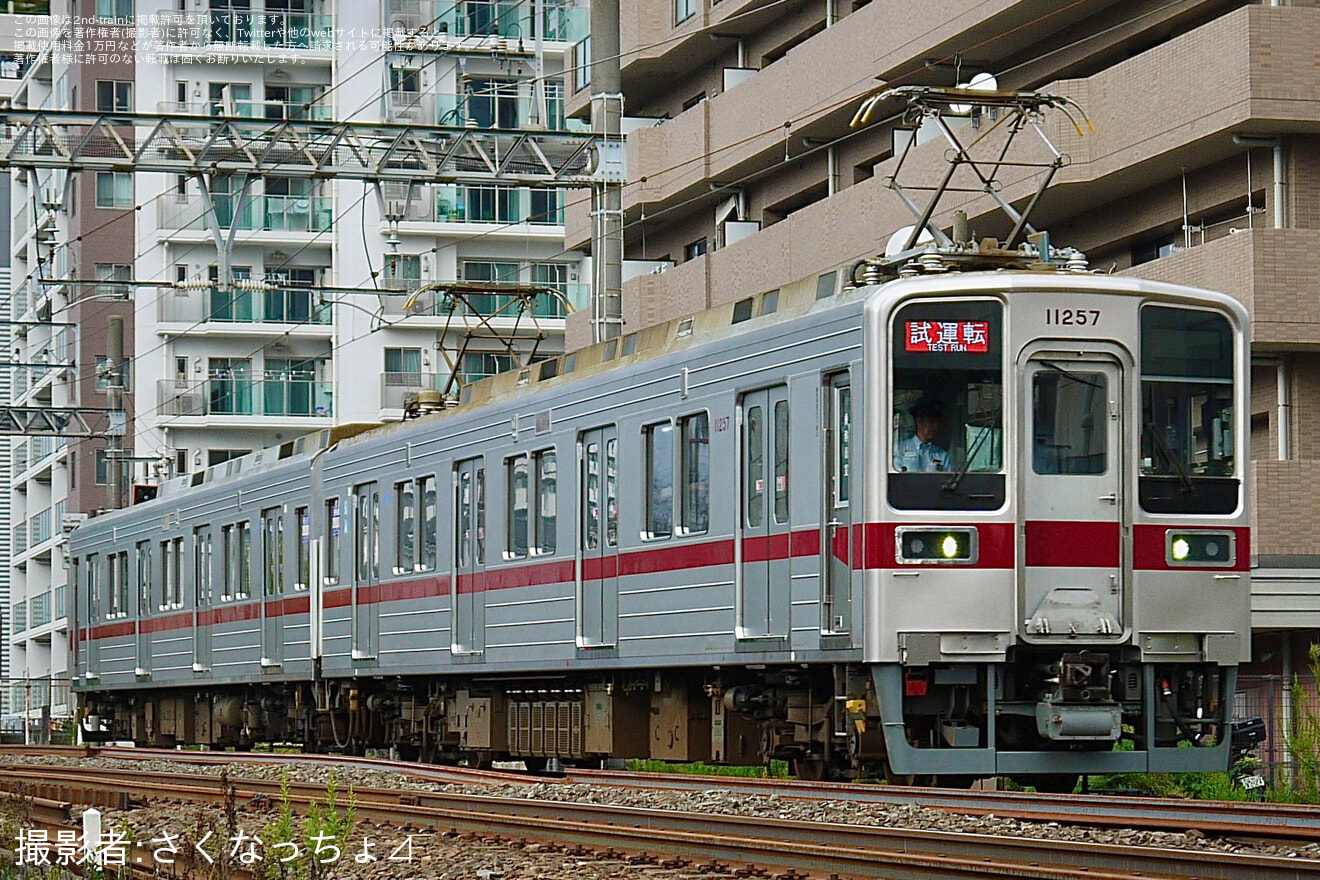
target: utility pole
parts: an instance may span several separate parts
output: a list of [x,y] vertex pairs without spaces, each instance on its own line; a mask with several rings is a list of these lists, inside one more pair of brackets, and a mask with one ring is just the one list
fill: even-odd
[[621,133],[623,102],[620,65],[619,0],[592,0],[590,14],[591,64],[591,121],[598,151],[592,191],[592,245],[593,263],[592,316],[593,342],[618,337],[622,331],[622,290],[623,231],[622,188],[624,180],[624,145]]
[[108,509],[117,509],[123,507],[123,440],[126,429],[126,417],[123,407],[123,391],[124,325],[122,316],[108,316],[107,365],[107,405],[109,412],[109,426],[107,430],[106,459],[108,475],[107,481]]

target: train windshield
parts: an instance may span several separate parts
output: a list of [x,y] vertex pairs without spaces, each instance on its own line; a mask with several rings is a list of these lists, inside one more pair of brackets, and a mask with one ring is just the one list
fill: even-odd
[[994,301],[921,301],[913,302],[899,311],[893,324],[892,355],[893,388],[890,439],[890,503],[898,509],[995,509],[1003,503],[1003,421],[1002,308]]
[[1238,483],[1235,476],[1234,366],[1232,329],[1224,316],[1216,313],[1147,305],[1141,312],[1141,371],[1142,411],[1140,450],[1140,493],[1143,509],[1152,512],[1183,513],[1232,513],[1237,507]]

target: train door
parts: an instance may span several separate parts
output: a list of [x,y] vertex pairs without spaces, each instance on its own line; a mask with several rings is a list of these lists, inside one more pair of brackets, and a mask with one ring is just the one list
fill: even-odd
[[455,499],[454,576],[451,581],[451,651],[455,654],[478,654],[484,652],[485,600],[486,505],[486,472],[481,458],[457,463],[455,471]]
[[1022,606],[1026,637],[1032,640],[1104,635],[1122,636],[1124,621],[1124,576],[1122,430],[1123,371],[1117,357],[1105,351],[1073,352],[1065,355],[1039,351],[1026,359],[1023,380],[1025,432],[1021,465],[1024,530]]
[[371,482],[355,487],[353,491],[353,561],[351,656],[353,660],[371,660],[377,657],[379,630],[380,525],[380,500],[378,483]]
[[284,641],[284,615],[274,611],[281,606],[281,600],[284,590],[284,520],[282,507],[274,507],[263,510],[261,526],[263,571],[261,666],[266,667],[282,666]]
[[612,647],[616,642],[618,626],[618,506],[617,428],[609,426],[581,433],[578,445],[580,498],[579,507],[579,571],[577,605],[577,645],[582,648]]
[[822,556],[821,571],[821,631],[823,635],[847,634],[851,629],[851,582],[852,578],[851,549],[852,516],[851,507],[851,433],[852,419],[851,390],[847,373],[831,376],[824,389],[824,446],[825,458],[824,505],[820,543]]
[[193,558],[192,573],[194,598],[193,605],[193,669],[195,673],[209,672],[211,668],[211,645],[213,590],[213,540],[211,527],[197,527],[193,531]]
[[789,454],[789,406],[786,386],[776,386],[742,396],[739,408],[741,431],[741,478],[739,532],[740,585],[738,609],[738,638],[766,638],[787,637],[789,630],[790,593]]

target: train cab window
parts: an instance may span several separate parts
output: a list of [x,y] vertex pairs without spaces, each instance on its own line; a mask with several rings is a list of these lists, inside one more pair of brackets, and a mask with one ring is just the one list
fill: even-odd
[[310,582],[311,540],[310,509],[305,506],[295,507],[295,521],[297,530],[296,541],[296,578],[294,584],[294,591],[300,591],[307,590]]
[[1160,306],[1145,306],[1141,313],[1141,372],[1142,408],[1140,434],[1139,493],[1142,509],[1154,513],[1232,513],[1237,509],[1239,490],[1235,452],[1236,414],[1234,403],[1234,355],[1232,327],[1223,315],[1211,312]]
[[672,533],[673,499],[673,426],[669,421],[646,426],[643,430],[645,458],[645,482],[644,539],[668,538]]
[[906,305],[895,316],[892,329],[892,398],[888,492],[890,504],[897,509],[954,510],[998,509],[1006,500],[1003,467],[1003,380],[1002,307],[998,302],[921,300]]
[[420,504],[420,535],[418,571],[434,571],[437,563],[438,517],[438,501],[435,476],[427,476],[418,480]]
[[705,534],[709,528],[710,450],[709,415],[703,412],[679,419],[680,447],[680,471],[683,481],[683,490],[680,496],[679,511],[679,530],[681,534]]
[[323,567],[323,581],[325,585],[336,585],[340,582],[341,560],[342,518],[341,500],[336,497],[326,500],[326,534]]

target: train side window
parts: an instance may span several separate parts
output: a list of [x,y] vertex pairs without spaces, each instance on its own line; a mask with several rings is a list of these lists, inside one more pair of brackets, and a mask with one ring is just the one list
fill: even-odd
[[528,551],[528,515],[529,511],[528,482],[528,458],[525,453],[506,460],[506,543],[505,558],[521,558],[526,556]]
[[395,515],[396,531],[395,564],[393,570],[395,574],[411,573],[414,569],[416,561],[416,499],[414,483],[410,480],[394,484],[396,507]]
[[146,541],[136,543],[135,550],[135,565],[137,584],[138,606],[138,615],[144,617],[149,614],[152,603],[152,576],[151,543]]
[[94,622],[100,616],[99,571],[100,560],[95,553],[86,557],[85,585],[86,605],[86,620],[90,623]]
[[486,558],[485,552],[486,534],[486,484],[485,467],[476,469],[474,484],[475,518],[475,564],[484,566]]
[[237,527],[238,571],[238,580],[235,598],[240,599],[246,599],[251,597],[251,574],[252,570],[251,537],[251,523],[243,520]]
[[549,449],[535,453],[533,457],[534,463],[535,497],[536,507],[533,522],[535,527],[534,544],[535,553],[541,555],[553,554],[556,550],[557,534],[557,462],[555,450]]
[[648,539],[669,538],[672,532],[673,490],[673,428],[670,422],[666,421],[647,426],[643,430],[645,453],[645,527],[643,538]]
[[680,496],[679,513],[679,534],[691,535],[707,533],[709,526],[710,451],[709,416],[703,412],[681,418],[679,422],[680,446],[680,471],[683,481],[683,490]]
[[270,508],[262,512],[262,540],[263,544],[264,596],[280,595],[283,591],[284,551],[283,508]]
[[419,479],[420,519],[420,547],[418,569],[422,571],[435,571],[437,560],[438,514],[438,502],[435,476],[428,476]]
[[588,442],[584,449],[584,500],[585,518],[582,540],[584,550],[595,550],[599,548],[601,536],[599,527],[601,506],[602,501],[601,496],[600,445],[596,442]]
[[326,533],[323,583],[327,585],[337,585],[340,581],[342,522],[341,500],[337,497],[326,500]]
[[193,563],[194,601],[195,607],[205,607],[211,604],[213,595],[212,580],[212,537],[210,529],[205,527],[198,527],[193,530]]
[[160,542],[163,590],[159,610],[169,610],[183,607],[182,598],[182,564],[183,538],[176,538]]
[[106,618],[119,618],[128,616],[129,590],[129,568],[127,551],[116,554],[112,554],[108,557],[109,573],[107,612]]
[[310,560],[311,544],[310,509],[306,506],[295,507],[295,521],[297,530],[295,551],[296,557],[296,578],[294,584],[294,591],[300,591],[307,590],[310,582]]
[[379,491],[375,482],[355,486],[354,495],[356,508],[354,530],[356,573],[359,582],[373,582],[379,578]]
[[617,438],[609,438],[606,443],[606,545],[612,547],[618,546],[618,479],[617,456]]
[[457,489],[457,512],[455,516],[457,556],[457,564],[460,568],[471,565],[470,543],[468,539],[471,533],[472,521],[471,474],[465,470],[459,473]]

